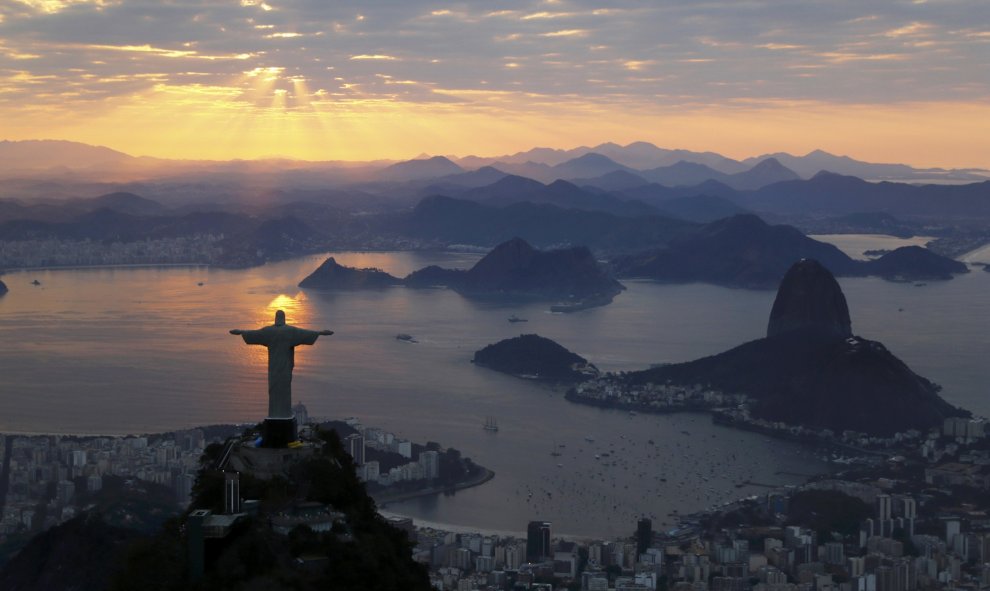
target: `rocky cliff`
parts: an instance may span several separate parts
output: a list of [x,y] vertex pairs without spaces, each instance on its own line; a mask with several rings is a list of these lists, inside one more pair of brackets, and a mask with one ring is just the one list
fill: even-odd
[[811,259],[803,259],[795,264],[788,270],[779,286],[770,316],[767,333],[768,338],[778,336],[793,330],[805,330],[818,331],[830,336],[847,337],[852,335],[850,316],[845,297],[833,275],[818,262]]

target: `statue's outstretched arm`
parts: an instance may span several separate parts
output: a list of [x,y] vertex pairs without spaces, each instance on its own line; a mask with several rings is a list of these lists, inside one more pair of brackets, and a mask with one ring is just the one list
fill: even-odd
[[334,334],[334,332],[330,330],[324,330],[319,332],[319,334],[323,336],[329,336],[333,334]]
[[244,331],[240,329],[231,329],[229,332],[230,334],[235,335],[241,335]]

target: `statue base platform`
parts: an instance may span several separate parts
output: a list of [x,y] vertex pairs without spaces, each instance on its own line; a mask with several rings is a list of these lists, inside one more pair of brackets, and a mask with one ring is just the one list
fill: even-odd
[[289,477],[294,467],[301,462],[313,456],[317,449],[312,443],[304,443],[301,447],[291,448],[276,448],[256,447],[248,444],[243,443],[233,446],[225,468],[244,473],[248,473],[262,480],[268,480],[274,477]]
[[266,418],[262,427],[262,447],[267,448],[287,448],[289,443],[297,440],[297,423],[295,417],[290,418]]

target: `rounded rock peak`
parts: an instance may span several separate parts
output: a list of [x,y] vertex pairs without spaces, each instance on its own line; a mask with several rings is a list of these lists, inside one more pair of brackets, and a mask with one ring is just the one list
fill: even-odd
[[802,259],[794,264],[786,273],[778,289],[768,324],[767,337],[770,338],[797,330],[808,330],[831,336],[842,337],[852,336],[851,322],[847,303],[839,285],[832,273],[817,261],[812,259]]

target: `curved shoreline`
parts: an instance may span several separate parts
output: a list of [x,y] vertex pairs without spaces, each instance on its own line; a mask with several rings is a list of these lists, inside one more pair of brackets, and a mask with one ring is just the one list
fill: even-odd
[[704,406],[681,406],[657,407],[646,404],[613,403],[595,399],[584,398],[573,393],[573,389],[565,393],[565,399],[569,402],[611,410],[620,411],[632,411],[658,415],[680,413],[693,413],[706,414],[710,416],[712,423],[730,428],[759,433],[768,437],[794,442],[813,447],[820,447],[840,449],[847,452],[877,456],[885,456],[890,455],[885,451],[862,448],[841,442],[825,440],[817,436],[798,434],[765,427],[740,421],[727,416],[716,408]]
[[377,504],[379,509],[385,508],[391,503],[399,502],[446,492],[451,490],[456,491],[476,487],[488,482],[495,476],[494,472],[486,468],[482,468],[482,472],[480,476],[470,480],[456,483],[452,486],[435,486],[425,489],[414,491],[408,491],[389,494],[387,490],[379,494],[371,493],[370,494]]

